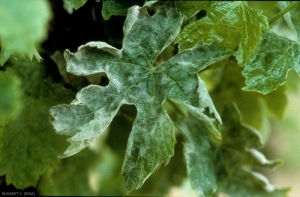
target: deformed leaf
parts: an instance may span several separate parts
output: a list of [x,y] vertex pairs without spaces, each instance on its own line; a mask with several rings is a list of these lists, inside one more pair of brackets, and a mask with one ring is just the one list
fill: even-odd
[[11,74],[0,71],[0,90],[1,94],[0,101],[0,121],[8,120],[13,118],[18,115],[19,110],[20,112],[21,103],[21,99],[20,80],[15,76]]
[[274,33],[270,30],[263,33],[261,41],[249,63],[247,63],[242,73],[246,78],[246,87],[243,88],[243,90],[254,91],[266,94],[275,90],[281,85],[283,85],[287,77],[288,71],[294,69],[300,74],[300,45],[296,42],[290,40],[284,37],[282,37]]
[[[243,1],[220,2],[214,1],[207,2],[197,2],[197,7],[198,7],[207,12],[207,15],[199,20],[186,26],[176,39],[175,42],[179,44],[179,49],[182,50],[195,46],[198,42],[202,42],[206,44],[212,43],[213,41],[217,41],[219,45],[233,49],[236,47],[236,39],[239,34],[241,38],[238,49],[234,54],[241,66],[248,62],[259,42],[261,35],[261,31],[268,28],[267,18],[263,15],[261,10],[257,10],[248,6],[247,2]],[[180,9],[187,4],[196,4],[192,1],[188,1],[186,2],[177,2],[176,5]]]
[[58,165],[59,161],[57,155],[66,147],[65,138],[59,137],[53,133],[53,128],[48,119],[48,112],[50,107],[64,100],[68,101],[73,94],[68,91],[64,88],[57,84],[53,84],[50,80],[45,80],[45,69],[40,65],[36,65],[20,63],[11,68],[7,68],[7,72],[9,72],[19,76],[22,81],[22,109],[19,114],[15,119],[8,122],[1,122],[0,133],[0,176],[5,175],[7,185],[12,184],[19,189],[24,189],[31,186],[35,187],[40,176],[50,164]]
[[[280,160],[269,161],[256,149],[261,147],[262,143],[259,133],[255,130],[241,123],[241,117],[235,105],[231,104],[226,104],[222,116],[223,123],[222,130],[223,141],[217,141],[211,139],[205,129],[205,126],[200,121],[192,117],[186,118],[179,121],[178,125],[186,139],[185,145],[185,155],[187,162],[188,173],[192,186],[200,196],[211,196],[213,191],[215,196],[222,192],[234,197],[245,196],[265,197],[268,196],[286,196],[287,188],[279,188],[272,186],[263,175],[252,170],[255,167],[265,168],[273,168],[281,164]],[[207,193],[200,193],[203,191],[207,191]]]
[[32,60],[34,57],[39,63],[42,59],[34,47],[38,44],[45,38],[47,31],[47,26],[50,19],[50,9],[47,2],[44,0],[29,0],[25,1],[21,0],[0,0],[0,41],[1,45],[0,60],[0,64],[3,65],[7,60],[11,54],[17,58],[24,57],[27,59]]
[[173,8],[167,8],[163,6],[153,16],[149,16],[145,8],[135,6],[130,8],[124,26],[124,33],[123,48],[119,50],[103,42],[91,42],[79,47],[78,51],[74,54],[66,49],[65,56],[68,65],[67,70],[75,75],[87,75],[102,72],[106,73],[110,81],[108,85],[104,87],[93,85],[84,88],[77,94],[76,99],[69,105],[60,105],[51,108],[50,112],[53,118],[52,123],[58,133],[73,136],[67,140],[72,143],[62,156],[65,157],[75,154],[87,146],[107,128],[121,106],[125,104],[132,104],[136,106],[138,112],[129,139],[123,166],[122,175],[125,180],[125,186],[128,191],[140,187],[159,162],[167,163],[172,155],[175,142],[173,131],[173,125],[162,104],[167,99],[184,106],[187,110],[202,121],[217,138],[221,138],[219,131],[220,118],[214,107],[202,80],[197,76],[197,72],[211,64],[228,57],[232,52],[224,48],[218,47],[215,43],[207,46],[197,46],[190,50],[183,51],[156,68],[153,65],[157,56],[173,41],[179,32],[184,17]]

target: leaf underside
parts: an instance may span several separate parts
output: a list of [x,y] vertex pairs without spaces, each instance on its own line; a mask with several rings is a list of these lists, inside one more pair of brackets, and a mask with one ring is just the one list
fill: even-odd
[[236,41],[239,35],[241,40],[238,46],[238,50],[234,53],[238,61],[239,65],[243,65],[248,62],[259,42],[261,35],[261,31],[268,28],[267,18],[263,15],[261,10],[257,10],[249,7],[246,1],[219,2],[217,1],[211,2],[197,2],[189,1],[187,2],[176,2],[176,7],[189,17],[195,12],[195,6],[193,9],[193,4],[200,10],[205,10],[208,14],[199,20],[190,24],[185,27],[174,42],[179,44],[179,49],[182,50],[195,46],[198,42],[202,42],[208,44],[216,41],[221,46],[231,49],[235,49],[237,45]]
[[215,43],[205,46],[197,46],[192,49],[181,52],[158,67],[153,66],[157,56],[174,40],[178,33],[184,17],[172,8],[161,7],[153,16],[149,16],[145,8],[135,6],[130,8],[123,29],[124,33],[123,48],[119,50],[103,42],[91,42],[78,48],[78,52],[73,54],[66,49],[65,56],[68,65],[67,70],[76,75],[88,75],[101,72],[105,72],[110,80],[109,84],[104,87],[93,85],[84,88],[76,95],[76,99],[69,105],[60,105],[51,108],[50,112],[53,118],[52,123],[58,133],[73,136],[67,140],[72,143],[67,150],[63,153],[62,157],[73,155],[87,146],[107,128],[121,106],[125,104],[135,105],[138,112],[129,138],[122,173],[127,191],[139,188],[158,163],[162,162],[167,163],[172,155],[175,142],[172,122],[162,106],[163,102],[168,99],[180,104],[196,117],[202,121],[217,138],[221,138],[219,131],[219,125],[221,120],[201,79],[197,76],[197,72],[216,62],[229,57],[232,51],[218,47]]
[[281,37],[270,30],[263,33],[261,41],[256,50],[253,57],[250,61],[245,67],[242,73],[246,78],[246,87],[243,88],[243,90],[259,92],[265,94],[269,93],[275,90],[280,86],[283,85],[286,80],[288,72],[293,69],[300,75],[300,47],[299,43],[290,40],[284,37]]

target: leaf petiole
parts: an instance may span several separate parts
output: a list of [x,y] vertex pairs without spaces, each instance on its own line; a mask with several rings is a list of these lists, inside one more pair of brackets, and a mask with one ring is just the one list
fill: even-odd
[[293,2],[284,9],[282,10],[274,16],[269,20],[269,25],[273,24],[276,20],[282,16],[294,7],[299,3],[300,3],[299,1],[295,1]]

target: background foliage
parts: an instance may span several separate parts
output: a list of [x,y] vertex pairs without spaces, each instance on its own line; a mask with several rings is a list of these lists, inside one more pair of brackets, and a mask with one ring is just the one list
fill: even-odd
[[[299,44],[300,26],[299,17],[300,5],[295,2],[232,2],[172,1],[70,0],[59,1],[53,0],[1,0],[0,5],[0,91],[0,176],[1,191],[34,191],[38,195],[127,195],[181,195],[216,196],[226,194],[230,196],[286,196],[289,190],[284,186],[293,186],[290,195],[297,196],[296,183],[300,175],[297,138],[299,134],[298,112],[300,108],[299,95],[300,49]],[[274,16],[278,16],[284,9],[291,9],[286,14],[272,22]],[[283,164],[282,160],[269,160],[265,158],[283,158],[285,165],[273,171],[278,166]],[[285,175],[291,180],[287,184]]]

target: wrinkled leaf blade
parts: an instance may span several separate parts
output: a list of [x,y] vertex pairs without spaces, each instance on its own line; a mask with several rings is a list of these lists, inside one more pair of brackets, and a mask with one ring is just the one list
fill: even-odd
[[193,1],[187,2],[189,3],[182,1],[174,1],[176,8],[188,19],[190,18],[202,9],[205,8],[201,2]]
[[254,55],[250,62],[246,65],[242,73],[246,78],[246,87],[243,88],[243,90],[250,91],[254,91],[259,92],[265,94],[272,92],[285,83],[289,70],[295,69],[299,75],[300,71],[300,45],[296,42],[290,40],[286,38],[280,36],[276,34],[271,31],[265,31]]
[[[268,28],[267,18],[263,15],[261,11],[251,8],[248,6],[247,2],[239,1],[234,2],[200,2],[196,4],[208,13],[207,15],[199,20],[186,26],[174,42],[179,44],[179,49],[182,50],[195,46],[198,42],[202,42],[206,44],[216,41],[222,46],[232,49],[236,48],[236,39],[239,34],[242,37],[237,51],[234,53],[240,65],[244,65],[250,58],[257,46],[260,40],[262,30]],[[182,4],[194,4],[194,2],[182,2]]]
[[229,103],[234,102],[240,110],[242,117],[242,122],[260,131],[261,131],[264,125],[264,121],[267,121],[267,116],[269,112],[278,118],[283,118],[287,104],[287,97],[285,93],[286,88],[287,87],[283,86],[277,89],[277,90],[265,95],[256,92],[244,91],[242,89],[245,85],[245,79],[242,73],[243,68],[238,66],[237,62],[228,62],[226,66],[221,70],[217,72],[221,72],[222,76],[219,81],[219,82],[212,91],[211,94],[214,104],[219,112],[221,112],[225,101]]

